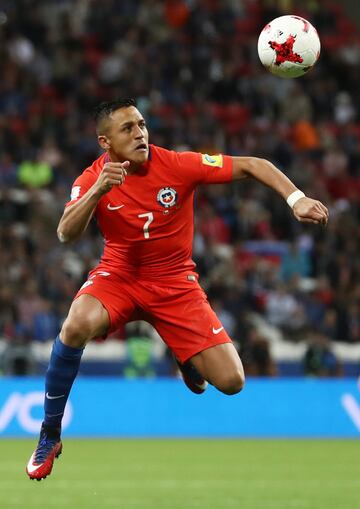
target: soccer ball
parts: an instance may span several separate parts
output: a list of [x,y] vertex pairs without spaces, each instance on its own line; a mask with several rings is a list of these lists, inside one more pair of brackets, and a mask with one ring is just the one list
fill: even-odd
[[272,74],[284,78],[295,78],[303,75],[311,69],[317,61],[320,54],[320,42],[318,34],[313,25],[305,19],[301,17],[293,15],[286,15],[277,18],[266,25],[260,34],[258,41],[258,54],[261,62]]

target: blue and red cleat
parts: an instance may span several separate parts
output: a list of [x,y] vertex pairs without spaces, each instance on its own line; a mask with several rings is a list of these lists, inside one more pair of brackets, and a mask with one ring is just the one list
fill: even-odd
[[60,437],[60,430],[57,428],[53,428],[47,427],[43,424],[41,428],[39,442],[26,467],[26,472],[31,480],[35,479],[39,481],[47,477],[51,473],[54,461],[62,452],[62,443]]
[[208,383],[197,370],[190,361],[188,361],[182,364],[176,359],[175,359],[179,369],[184,382],[191,391],[196,394],[200,394],[204,393],[208,385]]

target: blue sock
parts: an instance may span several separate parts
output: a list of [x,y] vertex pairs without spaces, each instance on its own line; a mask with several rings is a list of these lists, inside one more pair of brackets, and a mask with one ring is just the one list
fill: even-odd
[[57,427],[61,428],[61,421],[63,416],[66,403],[73,383],[78,372],[82,354],[84,349],[79,349],[67,346],[61,342],[58,335],[53,345],[48,368],[46,373],[45,384],[45,403],[44,401],[45,417],[44,422],[45,426]]

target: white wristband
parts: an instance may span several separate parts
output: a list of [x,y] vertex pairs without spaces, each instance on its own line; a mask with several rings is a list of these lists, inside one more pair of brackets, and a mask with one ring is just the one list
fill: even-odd
[[293,208],[296,202],[300,199],[304,197],[305,197],[305,195],[302,191],[298,190],[296,190],[288,196],[286,201],[291,208]]

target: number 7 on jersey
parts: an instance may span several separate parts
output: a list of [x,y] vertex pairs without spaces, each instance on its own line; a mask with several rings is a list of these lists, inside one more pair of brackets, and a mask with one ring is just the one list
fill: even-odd
[[151,212],[146,212],[148,213],[139,214],[138,217],[141,218],[147,218],[147,220],[144,224],[143,228],[144,234],[144,238],[147,239],[150,237],[149,230],[149,226],[152,222],[154,219],[153,213]]

